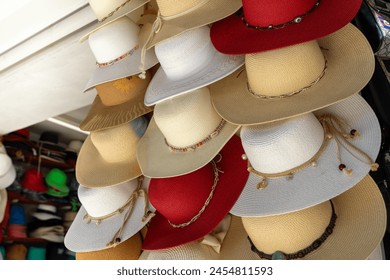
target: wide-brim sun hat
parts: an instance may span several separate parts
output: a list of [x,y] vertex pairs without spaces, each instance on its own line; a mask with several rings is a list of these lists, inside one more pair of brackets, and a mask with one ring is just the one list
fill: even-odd
[[151,112],[153,108],[144,105],[144,98],[146,89],[151,79],[151,74],[147,71],[145,79],[141,79],[136,75],[101,84],[96,86],[97,95],[84,119],[80,124],[80,129],[87,131],[93,131],[113,127],[131,121],[136,118]]
[[208,85],[226,77],[244,64],[244,56],[226,55],[219,53],[212,45],[210,39],[210,28],[207,26],[203,26],[185,32],[156,45],[155,50],[156,55],[160,62],[160,67],[153,77],[145,93],[145,105],[151,106],[163,101]]
[[88,187],[103,187],[118,184],[140,176],[142,173],[137,160],[136,153],[136,149],[140,139],[146,129],[147,123],[143,117],[139,117],[130,122],[114,127],[91,132],[84,142],[79,154],[76,166],[76,178],[79,183]]
[[[233,15],[213,24],[211,31],[211,39],[216,49],[222,53],[229,54],[246,54],[260,52],[284,47],[312,40],[315,40],[330,34],[340,29],[350,22],[356,15],[361,5],[362,0],[353,0],[345,3],[335,0],[297,0],[293,1],[287,0],[278,1],[254,0],[243,0],[243,15],[239,13]],[[258,30],[254,27],[258,25]]]
[[150,220],[153,216],[154,208],[150,204],[147,197],[150,179],[145,177],[138,177],[138,178],[119,184],[102,188],[87,188],[80,185],[78,192],[79,198],[82,205],[65,236],[64,244],[70,250],[74,252],[86,252],[102,250],[117,246],[139,232]]
[[0,153],[0,189],[4,189],[8,187],[15,181],[16,177],[16,171],[11,158],[5,153]]
[[137,156],[140,167],[144,175],[153,178],[157,178],[172,177],[189,173],[194,171],[205,165],[213,159],[239,128],[239,126],[231,124],[225,121],[217,114],[212,106],[210,98],[210,92],[206,86],[191,93],[167,100],[156,105],[154,109],[154,114],[144,135],[138,144],[137,151]]
[[230,212],[238,216],[265,216],[282,214],[307,208],[330,199],[350,189],[365,177],[371,170],[375,170],[377,166],[374,162],[378,155],[381,144],[381,129],[377,118],[371,107],[358,93],[349,98],[326,108],[311,113],[286,120],[263,125],[242,127],[241,132],[241,140],[246,155],[243,160],[250,163],[251,170],[245,187]]
[[[141,73],[140,67],[141,63],[141,52],[142,46],[138,39],[144,37],[144,28],[140,27],[128,17],[124,16],[99,29],[88,36],[88,40],[90,48],[96,60],[96,67],[85,87],[84,92],[100,84],[135,75]],[[142,69],[147,70],[156,65],[158,61],[153,48],[145,52],[145,63]]]
[[159,11],[159,15],[154,23],[148,25],[148,32],[151,37],[149,41],[146,45],[148,49],[159,43],[169,38],[179,35],[185,31],[210,24],[226,17],[237,11],[242,5],[241,0],[201,0],[181,1],[157,0],[157,4]]
[[[355,186],[349,190],[331,199],[336,217],[332,217],[332,207],[330,200],[306,209],[281,215],[265,217],[248,217],[242,218],[244,227],[257,250],[269,255],[279,251],[285,254],[294,254],[309,247],[318,239],[327,236],[321,243],[317,242],[318,248],[298,259],[317,260],[366,260],[381,242],[385,233],[387,220],[386,207],[381,193],[375,182],[370,176],[366,176]],[[327,231],[327,227],[334,228]]]
[[143,250],[156,250],[169,248],[185,244],[199,239],[210,233],[225,217],[239,196],[246,181],[248,175],[245,162],[240,161],[240,154],[243,150],[238,136],[233,136],[216,157],[210,163],[195,171],[185,175],[167,178],[152,179],[151,181],[148,195],[151,203],[156,209],[156,215],[150,222],[143,245]]
[[367,84],[373,74],[375,62],[372,50],[364,35],[351,23],[340,30],[317,41],[312,41],[288,47],[270,51],[246,55],[246,68],[238,70],[229,76],[209,86],[213,104],[217,112],[229,122],[241,125],[252,125],[284,119],[325,107],[346,98],[359,91]]

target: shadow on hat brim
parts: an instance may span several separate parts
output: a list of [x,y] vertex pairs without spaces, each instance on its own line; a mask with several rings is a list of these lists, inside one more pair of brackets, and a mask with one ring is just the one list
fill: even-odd
[[368,42],[362,33],[350,23],[342,29],[328,36],[318,40],[319,46],[324,49],[322,51],[328,62],[327,70],[321,80],[306,90],[298,94],[285,98],[274,100],[266,100],[256,97],[248,91],[247,82],[247,73],[241,69],[227,77],[209,86],[212,100],[214,108],[223,118],[232,123],[243,125],[254,125],[284,119],[316,110],[328,106],[346,98],[359,91],[367,84],[373,74],[375,63],[373,52]]
[[148,177],[153,178],[161,178],[172,177],[187,174],[196,170],[202,167],[211,161],[231,138],[240,127],[226,122],[225,125],[217,136],[192,152],[171,152],[168,146],[166,145],[164,136],[158,127],[153,117],[144,135],[139,142],[137,149],[137,158],[143,174]]
[[260,52],[284,47],[309,41],[318,39],[328,35],[342,28],[350,22],[356,15],[361,5],[362,0],[354,0],[343,3],[337,0],[328,0],[326,1],[321,1],[320,5],[310,14],[304,18],[297,24],[291,24],[282,28],[264,31],[246,27],[240,15],[233,15],[213,24],[211,31],[211,40],[216,49],[225,54],[246,54]]
[[[359,160],[341,147],[340,152],[342,162],[352,170],[352,174],[348,176],[341,172],[338,167],[340,163],[337,158],[337,145],[332,139],[316,161],[316,167],[307,167],[296,173],[292,179],[288,180],[284,177],[268,179],[268,187],[259,191],[256,186],[263,179],[251,173],[244,189],[230,212],[234,215],[243,217],[276,215],[301,210],[319,204],[336,196],[350,189],[366,176],[370,170],[370,165]],[[381,144],[381,129],[375,113],[367,102],[358,93],[347,99],[313,113],[318,117],[325,114],[331,114],[343,120],[351,127],[359,131],[360,136],[349,141],[355,146],[363,151],[373,160],[377,159]]]
[[[161,28],[154,36],[150,42],[146,46],[148,49],[165,40],[181,34],[182,33],[188,30],[207,25],[222,19],[234,13],[241,8],[242,4],[241,0],[209,0],[195,9],[192,10],[174,18],[165,20],[161,18]],[[152,26],[148,25],[147,30],[149,35],[152,31]]]

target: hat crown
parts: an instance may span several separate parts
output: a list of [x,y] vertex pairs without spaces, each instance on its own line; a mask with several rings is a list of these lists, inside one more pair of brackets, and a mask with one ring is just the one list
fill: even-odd
[[[108,215],[113,213],[125,205],[130,198],[133,193],[138,187],[138,178],[132,180],[112,186],[102,187],[104,188],[88,188],[80,185],[78,189],[78,196],[81,203],[89,215],[93,217],[100,217]],[[148,186],[150,179],[145,177],[143,181],[143,186]]]
[[57,212],[57,210],[56,206],[47,204],[39,204],[37,208],[37,210],[45,211],[50,212],[54,214],[58,213]]
[[122,17],[106,25],[99,29],[95,32],[90,35],[88,39],[90,48],[95,57],[96,61],[99,63],[107,63],[112,61],[124,55],[130,51],[138,46],[138,36],[140,29],[140,27],[130,19],[127,17]]
[[296,167],[308,161],[319,151],[324,139],[324,132],[319,120],[311,113],[285,120],[262,125],[246,126],[242,127],[241,132],[241,138],[242,144],[248,159],[255,170],[264,173],[277,173],[286,171]]
[[79,153],[80,150],[82,146],[83,142],[79,140],[73,140],[69,142],[67,149],[68,151],[72,151],[78,153]]
[[50,182],[48,183],[50,186],[57,187],[63,186],[65,185],[67,180],[67,176],[64,171],[61,170],[57,168],[52,168],[46,176],[46,182]]
[[160,43],[155,46],[155,52],[161,66],[169,80],[175,81],[185,79],[190,77],[204,68],[208,61],[212,59],[213,55],[217,52],[213,46],[210,39],[210,28],[207,26],[203,26],[185,32],[177,36],[171,38]]
[[309,12],[316,4],[319,0],[280,0],[276,1],[270,0],[242,0],[243,8],[245,19],[250,25],[256,26],[267,27],[271,25],[275,26],[289,22]]
[[184,147],[192,145],[204,139],[217,128],[222,119],[215,111],[211,102],[209,89],[205,87],[187,94],[176,97],[157,104],[156,105],[154,111],[154,120],[169,144],[178,147]]
[[145,91],[151,79],[150,71],[146,71],[146,78],[144,79],[139,78],[137,74],[129,77],[119,79],[109,82],[97,85],[95,87],[102,103],[107,106],[113,106],[121,104],[136,98],[140,95],[137,94],[142,91]]
[[316,40],[270,51],[245,55],[245,62],[248,79],[248,84],[254,95],[277,96],[289,94],[303,89],[309,86],[320,77],[324,70],[325,64],[324,56]]
[[12,162],[11,158],[6,154],[0,153],[0,177],[5,175],[10,169],[13,163]]
[[[329,224],[332,213],[331,203],[327,201],[320,204],[298,211],[280,215],[261,217],[242,217],[243,226],[257,249],[266,253],[271,254],[277,251],[281,251],[285,253],[294,253],[309,246],[324,233]],[[337,222],[336,220],[335,231],[337,228]],[[335,209],[336,214],[337,216],[337,209]]]
[[22,182],[21,183],[22,186],[28,189],[35,191],[41,190],[41,189],[45,188],[43,178],[43,174],[40,172],[35,168],[30,168],[24,173]]
[[118,8],[119,10],[124,4],[125,6],[129,4],[129,0],[89,0],[89,4],[92,10],[100,22],[103,18],[104,18],[108,16],[113,12],[115,12]]
[[209,2],[210,1],[200,0],[188,0],[184,1],[180,0],[156,0],[159,10],[162,16],[168,17],[171,16],[176,16],[186,12],[189,10],[192,10],[199,6],[203,5],[205,2]]

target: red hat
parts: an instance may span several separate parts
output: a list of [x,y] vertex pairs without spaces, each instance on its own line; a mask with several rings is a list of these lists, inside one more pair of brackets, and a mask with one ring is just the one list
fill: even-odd
[[[228,213],[238,198],[248,177],[247,166],[240,156],[244,153],[239,136],[234,135],[216,157],[213,161],[201,168],[191,173],[175,177],[165,178],[151,179],[148,194],[151,203],[156,209],[156,216],[151,220],[143,245],[143,250],[156,250],[169,248],[184,244],[200,239],[212,231],[223,219]],[[172,226],[171,222],[177,226]]]
[[46,192],[47,190],[43,180],[43,176],[41,172],[39,172],[36,168],[32,168],[27,170],[24,174],[21,184],[24,188],[37,192]]
[[331,0],[242,0],[243,6],[243,15],[235,14],[213,24],[210,33],[212,43],[219,52],[226,54],[244,54],[255,53],[285,47],[296,44],[318,39],[339,30],[353,19],[361,6],[362,0],[351,0],[347,1]]

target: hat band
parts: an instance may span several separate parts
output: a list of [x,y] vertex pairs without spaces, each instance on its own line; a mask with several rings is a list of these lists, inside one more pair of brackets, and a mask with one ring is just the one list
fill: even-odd
[[216,187],[219,180],[219,175],[220,171],[221,173],[224,171],[219,170],[217,166],[217,163],[222,159],[222,155],[218,154],[219,157],[218,161],[212,160],[210,163],[212,164],[214,175],[214,180],[210,193],[202,207],[196,215],[194,216],[187,222],[179,224],[175,224],[168,220],[168,222],[172,227],[177,228],[183,228],[188,226],[196,221],[206,209],[210,202],[213,197],[214,192]]
[[114,63],[119,61],[127,57],[132,55],[139,47],[137,44],[136,46],[129,51],[117,58],[108,62],[102,63],[96,62],[96,64],[99,68],[104,67],[110,66],[114,64]]
[[283,94],[275,96],[264,95],[256,93],[252,90],[249,84],[249,82],[247,82],[247,88],[248,90],[254,97],[267,100],[275,100],[290,97],[300,93],[310,88],[319,82],[324,76],[326,72],[327,68],[327,60],[325,56],[324,57],[324,67],[322,71],[318,77],[308,85],[302,88],[286,94]]
[[293,19],[287,22],[280,24],[275,25],[271,24],[267,26],[257,26],[251,25],[246,21],[245,16],[242,16],[241,19],[245,25],[246,27],[251,28],[256,30],[260,30],[262,31],[266,30],[279,29],[283,28],[291,24],[297,24],[301,22],[304,18],[310,14],[319,6],[321,1],[319,0],[317,0],[313,7],[312,7],[305,13],[297,16]]
[[216,129],[205,138],[202,140],[192,145],[184,147],[176,147],[169,144],[166,138],[164,138],[165,140],[166,145],[168,146],[171,152],[186,152],[191,151],[189,152],[195,151],[195,150],[219,135],[220,132],[226,123],[226,122],[223,118]]
[[353,139],[361,135],[356,129],[352,129],[342,120],[330,114],[329,114],[318,117],[324,131],[324,138],[321,147],[315,155],[307,161],[298,166],[283,172],[275,173],[262,173],[253,168],[246,154],[242,155],[242,160],[248,160],[248,164],[247,171],[263,179],[257,184],[257,189],[265,189],[268,185],[268,178],[276,178],[285,177],[289,180],[293,179],[294,174],[310,166],[314,167],[317,165],[316,161],[320,158],[329,143],[332,139],[335,140],[337,148],[337,158],[339,162],[338,168],[346,175],[352,175],[352,169],[350,169],[342,162],[340,148],[342,147],[356,159],[371,166],[371,171],[377,171],[379,165],[372,160],[366,153],[358,148],[348,141],[348,139]]
[[112,213],[102,216],[98,217],[94,217],[86,213],[83,219],[88,225],[92,221],[99,225],[103,221],[110,218],[122,213],[127,209],[127,211],[124,216],[122,224],[118,230],[114,235],[111,241],[106,244],[107,247],[117,246],[122,241],[121,238],[123,230],[132,214],[136,200],[143,195],[145,201],[144,214],[142,218],[143,222],[155,215],[148,209],[148,196],[142,188],[143,178],[145,177],[141,176],[137,178],[138,182],[137,188],[132,194],[125,204]]
[[251,250],[256,253],[259,257],[263,259],[274,260],[278,260],[282,259],[287,260],[296,259],[300,259],[304,257],[310,253],[318,249],[327,239],[333,232],[336,222],[337,216],[334,207],[333,203],[330,199],[332,210],[332,214],[328,225],[322,235],[314,241],[313,241],[311,245],[305,248],[294,253],[285,253],[281,251],[277,251],[272,254],[267,254],[262,251],[258,250],[248,235],[248,238],[251,246]]
[[113,15],[119,10],[124,7],[127,3],[131,2],[133,0],[128,0],[126,1],[116,8],[106,16],[99,21],[102,22],[104,21]]

